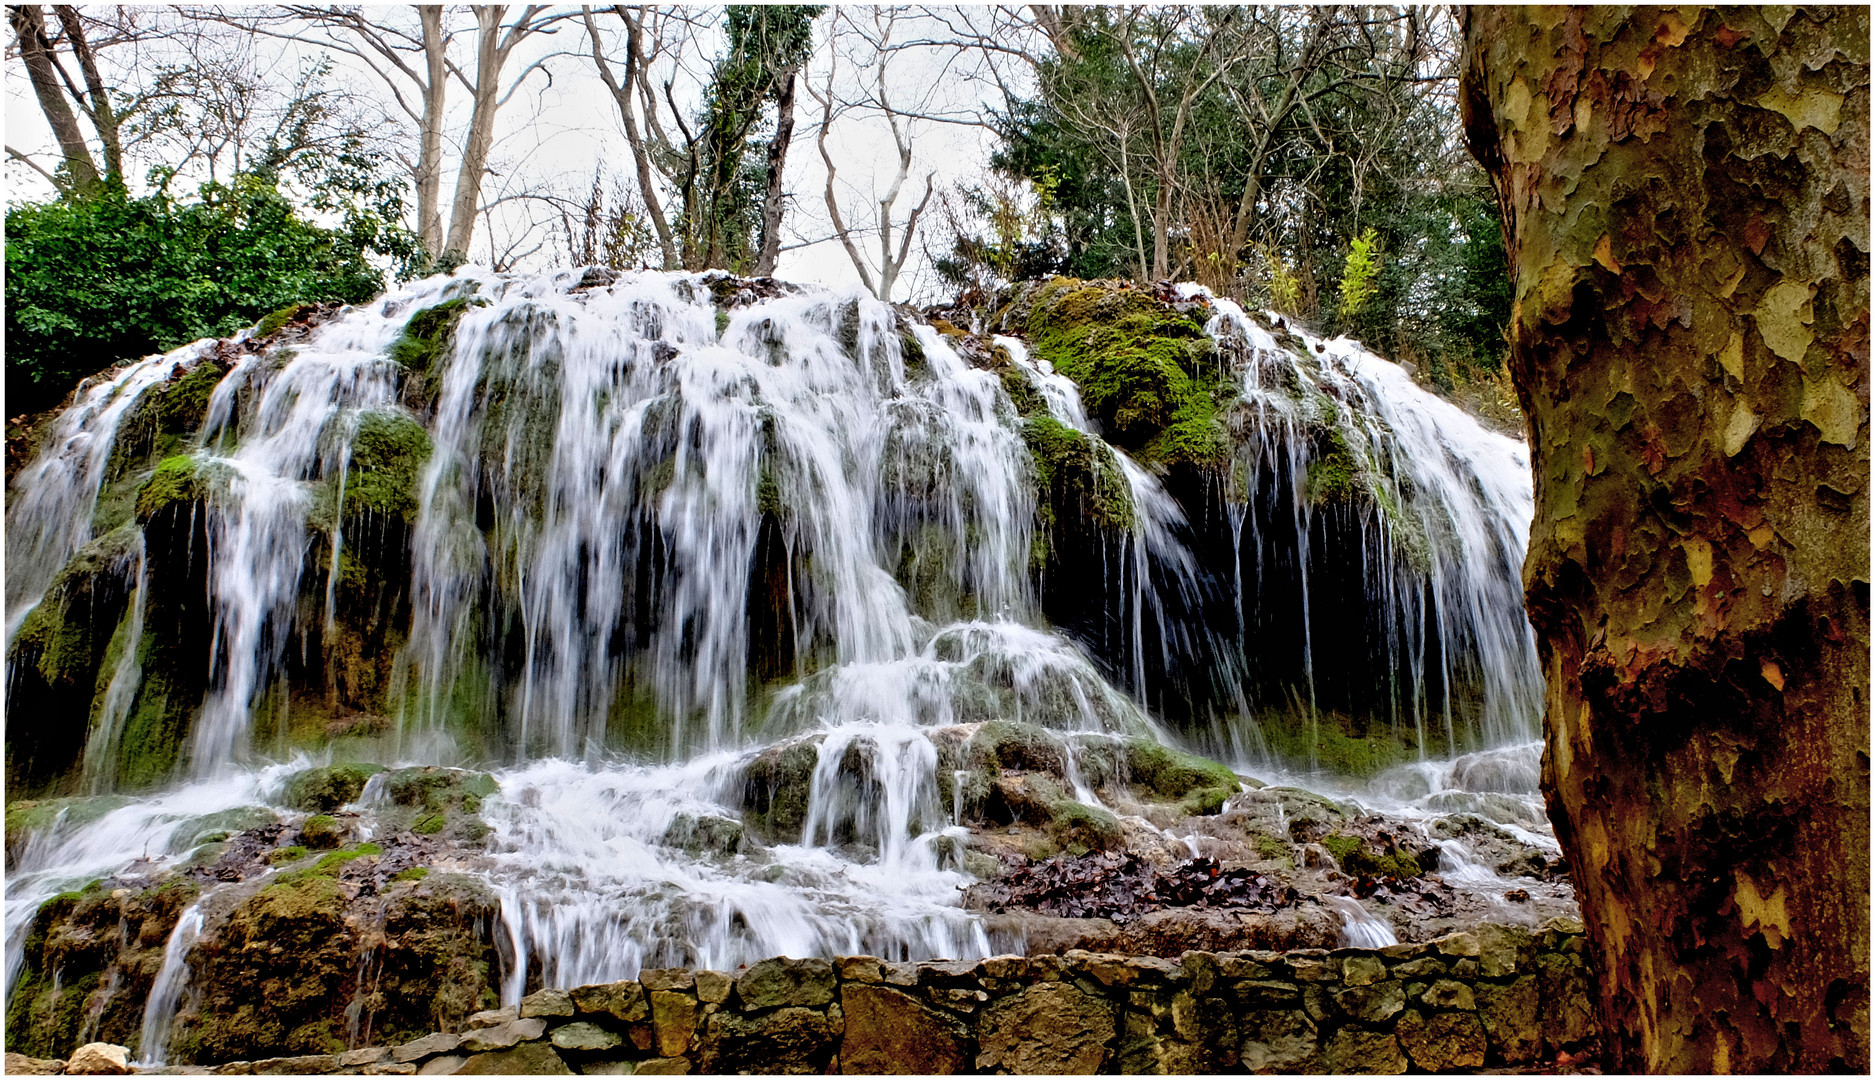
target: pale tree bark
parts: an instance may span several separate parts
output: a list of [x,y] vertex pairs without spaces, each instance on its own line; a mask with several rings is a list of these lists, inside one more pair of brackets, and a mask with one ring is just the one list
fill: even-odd
[[[674,270],[681,266],[676,246],[658,189],[647,132],[640,130],[632,93],[643,81],[648,61],[643,43],[644,31],[641,16],[635,15],[623,5],[615,5],[613,10],[627,26],[626,65],[622,79],[616,76],[604,53],[599,31],[590,7],[581,8],[595,67],[618,109],[632,155],[640,193],[659,243],[663,269]],[[655,115],[647,117],[649,128],[655,121]],[[650,98],[649,108],[655,110],[655,98]]]
[[763,208],[760,248],[754,270],[755,277],[773,276],[780,249],[780,235],[785,195],[783,188],[786,160],[794,129],[795,88],[798,71],[791,68],[777,73],[777,128],[770,142],[768,153],[768,179]]
[[1862,8],[1469,8],[1464,14],[1466,132],[1499,191],[1515,288],[1511,367],[1529,421],[1538,504],[1524,579],[1548,680],[1544,785],[1592,940],[1610,1066],[1646,1072],[1860,1072],[1869,1070],[1869,320],[1869,21]]
[[419,150],[415,176],[418,205],[418,233],[425,250],[433,253],[442,251],[444,238],[441,214],[442,143],[445,119],[447,68],[447,39],[442,26],[443,8],[439,5],[418,6],[425,75],[418,82],[422,108],[419,124]]
[[515,47],[536,29],[533,22],[545,9],[544,5],[527,6],[513,23],[504,28],[501,21],[507,11],[506,5],[477,5],[472,8],[476,18],[477,64],[475,81],[470,88],[472,101],[471,118],[456,182],[449,228],[443,251],[445,257],[467,257],[480,207],[480,193],[492,144],[497,111],[520,85],[519,79],[504,90],[502,73]]
[[[79,191],[98,184],[100,175],[76,116],[66,98],[45,32],[44,11],[37,5],[11,5],[8,10],[9,19],[38,104],[59,146],[71,187]],[[9,151],[17,159],[28,160],[16,151]]]

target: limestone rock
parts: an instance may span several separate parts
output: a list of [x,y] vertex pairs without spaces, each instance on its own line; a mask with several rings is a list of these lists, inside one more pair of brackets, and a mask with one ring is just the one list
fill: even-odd
[[1475,999],[1471,988],[1463,983],[1450,980],[1440,980],[1433,983],[1423,996],[1422,1000],[1428,1006],[1436,1008],[1469,1011],[1476,1010]]
[[538,991],[523,998],[518,1013],[521,1018],[549,1017],[572,1017],[577,1013],[569,993],[563,990],[549,988]]
[[752,1017],[729,1012],[716,1012],[708,1018],[701,1040],[698,1066],[700,1072],[717,1073],[758,1072],[769,1073],[824,1074],[835,1050],[839,1034],[832,1020],[824,1013],[802,1007],[786,1006]]
[[761,961],[751,966],[736,982],[737,995],[748,1009],[760,1009],[784,1006],[807,1007],[823,1006],[834,1000],[835,982],[832,965],[825,960],[811,959],[798,960],[779,958]]
[[338,1055],[340,1067],[347,1068],[358,1067],[390,1059],[392,1051],[387,1047],[364,1047],[345,1051]]
[[1056,982],[1035,985],[1018,994],[998,1000],[983,1012],[979,1024],[978,1069],[1011,1073],[1087,1074],[1099,1072],[1107,1057],[1106,1045],[1116,1033],[1112,1008],[1104,1001],[1088,996],[1069,984]]
[[842,956],[836,958],[835,963],[841,980],[847,982],[870,983],[875,984],[884,980],[883,962],[880,958],[869,956]]
[[721,1003],[727,1000],[736,983],[733,977],[720,972],[700,970],[695,973],[695,984],[699,1000],[706,1003]]
[[545,1033],[545,1021],[538,1019],[515,1019],[494,1027],[478,1028],[467,1033],[462,1040],[462,1048],[472,1054],[481,1054],[508,1049],[520,1043],[540,1039]]
[[576,1022],[561,1026],[553,1031],[551,1041],[555,1047],[565,1050],[591,1052],[609,1050],[622,1044],[621,1036],[589,1022]]
[[605,1016],[627,1023],[643,1020],[648,1015],[648,1005],[644,989],[637,980],[582,986],[570,991],[569,995],[578,1014]]
[[661,1055],[668,1057],[681,1056],[688,1048],[697,1022],[697,1003],[695,999],[681,992],[660,990],[650,993],[650,1006],[658,1049]]
[[1351,987],[1335,993],[1333,997],[1336,1005],[1353,1018],[1372,1023],[1378,1023],[1391,1019],[1405,1008],[1404,986],[1396,980],[1388,980],[1368,986]]
[[55,1075],[65,1072],[67,1062],[57,1059],[39,1059],[8,1051],[4,1056],[4,1072],[8,1075]]
[[515,1007],[503,1007],[503,1008],[480,1011],[473,1014],[468,1018],[468,1025],[471,1029],[496,1027],[507,1023],[517,1018],[518,1012]]
[[435,1033],[393,1048],[391,1054],[393,1062],[414,1062],[433,1055],[452,1053],[461,1045],[462,1039],[460,1035],[448,1033]]
[[455,1071],[457,1075],[570,1075],[574,1073],[551,1047],[541,1043],[531,1042],[508,1050],[476,1054],[470,1057]]
[[663,968],[661,969],[646,969],[640,972],[639,980],[646,991],[673,990],[691,990],[694,986],[694,976],[692,970],[681,968]]
[[1349,987],[1370,985],[1386,978],[1386,967],[1378,957],[1348,957],[1343,964],[1342,981]]
[[1248,1072],[1277,1072],[1302,1073],[1319,1071],[1314,1064],[1318,1047],[1316,1026],[1304,1012],[1296,1009],[1278,1010],[1270,1009],[1245,1013],[1238,1022],[1242,1040],[1239,1056],[1241,1067]]
[[1406,1013],[1395,1027],[1398,1038],[1416,1068],[1431,1072],[1478,1068],[1485,1063],[1486,1039],[1482,1021],[1475,1015],[1464,1013],[1437,1013],[1428,1017],[1416,1011]]
[[321,1075],[335,1072],[339,1066],[338,1055],[317,1054],[270,1058],[254,1062],[252,1070],[254,1075]]
[[908,994],[887,987],[849,984],[841,990],[845,1029],[840,1046],[840,1070],[847,1074],[955,1074],[966,1070],[970,1060],[964,1048],[969,1036],[965,1026],[928,1009]]
[[468,1056],[461,1054],[449,1054],[433,1058],[423,1064],[417,1071],[416,1075],[446,1075],[455,1074],[460,1067],[468,1060]]
[[129,1073],[129,1050],[125,1047],[113,1044],[93,1042],[79,1047],[66,1062],[65,1073],[79,1075],[123,1075]]
[[691,1063],[685,1057],[664,1057],[648,1059],[637,1064],[636,1075],[682,1075],[690,1073]]
[[1505,1063],[1517,1066],[1535,1061],[1542,1048],[1537,977],[1525,976],[1505,987],[1478,987],[1477,995],[1480,1016],[1490,1043]]
[[1406,1070],[1408,1063],[1395,1037],[1386,1033],[1347,1027],[1334,1033],[1327,1041],[1323,1050],[1322,1071],[1332,1073],[1398,1074]]

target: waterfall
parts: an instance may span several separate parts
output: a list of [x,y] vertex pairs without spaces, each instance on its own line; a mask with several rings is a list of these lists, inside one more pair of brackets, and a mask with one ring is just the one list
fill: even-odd
[[[484,880],[499,899],[500,995],[512,1005],[530,985],[580,986],[676,964],[726,969],[769,956],[983,957],[993,950],[982,920],[965,909],[960,750],[988,720],[1036,725],[1065,747],[1064,789],[1090,807],[1108,790],[1083,748],[1191,742],[1258,772],[1317,766],[1313,748],[1278,759],[1277,733],[1348,717],[1409,733],[1425,761],[1388,779],[1406,816],[1495,807],[1545,838],[1525,784],[1542,687],[1518,576],[1531,513],[1528,455],[1351,342],[1275,333],[1225,300],[1209,300],[1230,384],[1230,474],[1194,482],[1108,446],[1073,384],[1008,336],[965,343],[865,294],[743,282],[717,274],[635,273],[592,287],[578,271],[513,276],[469,268],[346,310],[292,342],[251,346],[220,379],[184,449],[195,480],[184,513],[149,517],[115,572],[134,579],[108,664],[81,672],[90,723],[74,766],[98,796],[112,795],[123,738],[156,713],[177,731],[179,762],[170,789],[59,820],[17,853],[6,891],[10,985],[37,907],[59,891],[122,872],[177,869],[185,821],[237,807],[278,805],[284,774],[320,759],[487,767],[500,790],[480,803],[487,847],[435,842],[434,867]],[[138,398],[196,355],[184,349],[87,384],[12,490],[7,598],[9,633],[87,538],[119,423]],[[1127,509],[1084,531],[1086,580],[1041,580],[1040,460],[1024,437],[1048,418],[1082,438]],[[156,1063],[202,913],[198,901],[173,932],[145,1021],[144,1056]],[[803,797],[790,823],[758,820],[752,776],[786,766]],[[1342,909],[1350,942],[1379,942],[1392,933],[1350,899]],[[1075,593],[1095,615],[1077,624],[1051,607],[1050,591]],[[1037,391],[1020,414],[1004,379],[1014,371]],[[1336,504],[1317,497],[1325,476],[1359,493]],[[368,818],[390,795],[375,779],[359,801]]]
[[203,343],[196,343],[165,355],[149,357],[87,380],[78,389],[76,402],[59,415],[43,439],[37,457],[14,479],[7,502],[6,638],[9,642],[65,562],[91,538],[93,511],[121,422],[129,415],[147,390],[166,380],[197,355]]

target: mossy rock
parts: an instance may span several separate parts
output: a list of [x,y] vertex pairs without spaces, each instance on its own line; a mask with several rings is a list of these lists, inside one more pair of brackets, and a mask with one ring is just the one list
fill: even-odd
[[441,361],[449,354],[460,319],[472,308],[486,306],[488,301],[480,297],[461,296],[418,310],[411,315],[398,339],[390,346],[388,357],[409,371],[406,398],[417,404],[427,404],[441,376]]
[[131,800],[122,796],[106,795],[16,801],[8,804],[5,813],[5,840],[9,855],[23,848],[30,840],[61,823],[67,827],[87,824],[129,804]]
[[237,833],[266,826],[277,821],[279,817],[273,809],[261,806],[242,806],[195,817],[181,824],[172,835],[170,850],[176,853],[189,852],[205,844],[218,843]]
[[33,914],[23,943],[18,977],[7,997],[6,1049],[38,1057],[65,1058],[82,1042],[108,1041],[137,1050],[145,999],[160,968],[168,939],[180,915],[200,892],[193,882],[175,878],[144,889],[111,888],[100,882],[54,897]]
[[741,808],[745,826],[765,841],[771,843],[799,843],[805,823],[815,769],[818,763],[821,737],[817,736],[771,746],[754,755],[743,768]]
[[317,305],[309,303],[294,303],[278,309],[262,318],[255,326],[254,338],[268,338],[278,333],[288,325],[310,311],[316,310]]
[[1342,871],[1351,875],[1405,878],[1420,876],[1424,871],[1413,855],[1391,844],[1379,844],[1357,836],[1336,832],[1323,836],[1320,841],[1335,859]]
[[382,782],[384,794],[390,804],[378,812],[382,825],[395,831],[406,830],[422,835],[442,835],[449,839],[470,843],[479,842],[488,835],[490,828],[479,816],[483,800],[499,791],[499,784],[488,773],[429,766],[399,769],[388,773]]
[[350,830],[335,817],[325,814],[318,814],[309,817],[301,824],[300,835],[303,845],[313,849],[329,849],[337,847],[342,843]]
[[1023,425],[1022,436],[1032,455],[1037,481],[1043,497],[1038,508],[1045,526],[1053,526],[1062,518],[1071,518],[1113,529],[1131,529],[1135,519],[1130,487],[1110,448],[1103,442],[1067,426],[1047,415],[1031,416]]
[[1216,814],[1227,800],[1240,792],[1240,782],[1235,772],[1225,765],[1197,755],[1180,751],[1148,739],[1129,739],[1124,743],[1128,772],[1132,782],[1163,799],[1176,801],[1179,813],[1190,816]]
[[135,518],[139,495],[155,463],[186,452],[205,420],[212,395],[229,369],[212,357],[204,357],[187,364],[167,381],[147,389],[119,422],[109,458],[103,473],[91,528],[96,536],[127,524]]
[[1035,292],[1027,305],[1026,328],[1032,353],[1078,384],[1086,407],[1100,422],[1108,439],[1153,464],[1223,467],[1230,442],[1218,418],[1221,404],[1232,392],[1215,359],[1215,345],[1196,318],[1123,283],[1054,278]]
[[678,813],[662,837],[662,844],[693,854],[727,856],[735,855],[744,848],[745,830],[742,823],[721,816]]
[[345,478],[339,512],[342,517],[353,518],[370,515],[414,520],[419,506],[421,476],[433,450],[429,434],[414,418],[400,411],[374,410],[360,413],[352,439],[350,462]]
[[225,466],[212,465],[191,454],[184,453],[164,458],[138,492],[136,504],[136,520],[146,525],[159,514],[168,511],[184,512],[194,504],[206,502],[215,497],[224,487],[226,480]]
[[309,769],[292,774],[286,781],[282,798],[285,805],[293,809],[318,813],[328,812],[358,800],[371,776],[384,772],[383,766],[367,763],[338,763]]
[[501,965],[496,946],[500,901],[484,882],[474,877],[413,867],[396,875],[383,922],[383,942],[375,956],[378,961],[376,992],[365,1000],[365,1020],[379,1045],[393,1045],[436,1031],[462,1031],[472,1013],[499,1006]]

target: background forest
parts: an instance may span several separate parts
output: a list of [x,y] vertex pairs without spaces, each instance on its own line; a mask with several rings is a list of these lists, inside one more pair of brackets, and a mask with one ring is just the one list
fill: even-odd
[[472,261],[507,270],[569,265],[703,269],[831,282],[856,279],[882,299],[980,303],[1012,281],[1047,275],[1185,280],[1389,351],[1442,391],[1469,388],[1486,413],[1515,417],[1501,373],[1508,290],[1493,197],[1456,135],[1456,42],[1448,14],[1431,7],[826,8],[813,6],[727,7],[134,8],[14,5],[9,44],[8,393],[13,415],[51,407],[82,377],[127,358],[230,332],[292,302],[366,300],[385,283]]

